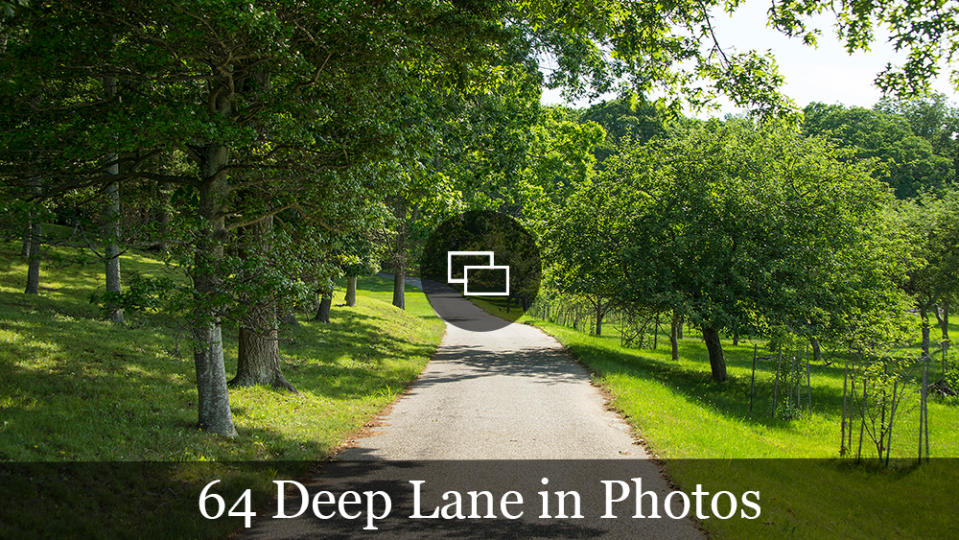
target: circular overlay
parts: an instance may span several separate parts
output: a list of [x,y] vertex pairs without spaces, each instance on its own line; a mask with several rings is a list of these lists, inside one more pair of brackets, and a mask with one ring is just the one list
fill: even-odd
[[541,279],[541,263],[539,251],[533,238],[511,217],[493,211],[470,211],[446,220],[431,234],[426,243],[420,265],[420,274],[424,291],[439,316],[449,323],[466,330],[481,332],[499,329],[518,319],[530,306],[538,293]]

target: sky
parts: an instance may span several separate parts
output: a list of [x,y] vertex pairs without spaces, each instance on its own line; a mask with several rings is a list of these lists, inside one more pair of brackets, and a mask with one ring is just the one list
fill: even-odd
[[[878,39],[870,51],[848,55],[837,38],[829,15],[814,19],[813,25],[821,30],[817,48],[805,46],[799,38],[789,38],[766,25],[769,0],[753,0],[738,9],[732,16],[722,13],[714,16],[713,23],[720,45],[727,53],[755,49],[760,51],[771,50],[785,79],[783,91],[802,108],[812,101],[853,106],[871,107],[880,99],[881,93],[873,82],[876,75],[885,67],[886,63],[901,58],[885,40],[885,34],[877,33]],[[948,75],[945,74],[932,84],[933,90],[947,95],[954,102],[959,102],[959,94],[948,84]],[[720,110],[695,113],[700,117],[721,116],[727,113],[743,112],[724,100],[719,100]],[[564,103],[558,91],[544,90],[542,100],[544,104]],[[572,105],[585,106],[590,103],[585,100]],[[610,95],[599,100],[615,97]]]

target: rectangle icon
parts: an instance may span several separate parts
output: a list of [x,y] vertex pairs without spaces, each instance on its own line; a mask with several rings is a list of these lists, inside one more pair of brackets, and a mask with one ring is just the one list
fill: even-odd
[[[477,266],[469,265],[464,267],[464,296],[509,296],[510,266]],[[469,290],[472,282],[474,290]]]
[[[465,270],[460,271],[468,265],[475,266],[480,258],[484,258],[488,259],[488,263],[479,267],[492,267],[494,263],[494,251],[448,251],[447,270],[447,283],[466,283],[466,279]],[[462,277],[454,277],[454,274],[462,274]]]

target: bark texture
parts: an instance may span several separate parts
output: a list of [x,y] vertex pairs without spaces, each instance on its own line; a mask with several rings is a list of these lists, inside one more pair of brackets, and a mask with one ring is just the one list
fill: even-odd
[[[28,229],[27,234],[28,238],[27,255],[28,266],[27,279],[25,290],[25,294],[30,294],[37,295],[39,291],[41,252],[41,239],[39,219],[35,212],[31,210],[28,216]],[[39,193],[40,188],[38,179],[32,179],[31,182],[33,186],[34,193]]]
[[349,276],[347,280],[347,289],[345,297],[345,304],[350,307],[355,306],[356,302],[356,298],[357,276]]
[[261,385],[268,385],[296,392],[295,387],[284,378],[280,364],[275,309],[271,303],[254,308],[240,327],[238,342],[239,347],[237,374],[229,383],[230,387]]
[[604,316],[606,311],[601,299],[597,299],[595,306],[595,336],[602,336],[602,325]]
[[[229,383],[230,387],[241,386],[268,385],[296,392],[295,388],[283,377],[279,356],[276,305],[272,298],[257,300],[244,316],[239,328],[237,370],[235,377]],[[241,254],[269,250],[273,221],[270,216],[255,224],[241,229],[240,246]]]
[[220,316],[213,304],[220,283],[214,266],[223,256],[226,234],[224,212],[228,188],[222,169],[228,163],[228,149],[222,145],[210,144],[202,149],[200,171],[203,179],[199,187],[199,214],[202,220],[202,225],[195,251],[195,275],[194,279],[195,301],[193,317],[194,356],[198,394],[198,426],[213,433],[231,438],[237,435],[233,422],[226,382]]
[[405,310],[405,276],[407,248],[406,243],[406,218],[407,204],[405,199],[400,197],[396,199],[393,207],[394,215],[399,222],[399,227],[397,232],[394,256],[394,284],[392,304],[397,307]]
[[330,323],[330,314],[332,302],[332,293],[322,293],[316,314],[315,314],[314,320],[322,323]]
[[[106,291],[118,296],[121,292],[121,281],[119,253],[120,221],[121,217],[120,210],[119,184],[116,180],[108,184],[105,191],[107,199],[104,214],[105,219],[103,229],[104,254]],[[119,324],[123,323],[123,310],[115,301],[107,305],[108,317],[112,322]],[[103,81],[106,100],[112,100],[116,97],[117,83],[116,77],[105,77]],[[118,154],[113,152],[106,155],[105,159],[108,164],[106,174],[115,176],[119,174]]]
[[810,337],[809,340],[813,355],[813,360],[818,363],[822,361],[822,354],[820,341],[815,337]]
[[947,302],[942,302],[941,305],[936,307],[934,312],[937,318],[938,324],[941,330],[941,339],[948,342],[949,338],[948,328],[949,320],[949,306]]
[[[107,206],[105,214],[104,237],[104,254],[106,287],[107,293],[121,294],[120,252],[118,240],[120,233],[120,210],[119,187],[118,182],[112,182],[106,187],[107,201]],[[115,323],[123,323],[124,318],[122,309],[117,303],[111,303],[108,307],[108,318]],[[108,174],[118,174],[118,168],[116,164],[108,168]],[[112,160],[117,159],[114,154]]]
[[292,309],[288,309],[285,313],[282,318],[282,324],[297,327],[301,326],[296,317],[296,315]]
[[681,320],[678,313],[674,310],[671,325],[670,335],[671,351],[671,358],[674,362],[679,360],[678,344],[679,340],[679,329],[681,325]]
[[702,334],[707,347],[713,380],[721,383],[727,379],[726,366],[722,347],[718,331],[713,328],[703,327]]
[[39,291],[41,252],[41,246],[38,220],[31,217],[29,228],[29,235],[30,237],[27,256],[28,264],[27,281],[25,291],[26,294],[30,294],[37,295]]
[[404,264],[400,263],[397,263],[394,269],[394,283],[392,304],[397,307],[405,310],[405,271]]

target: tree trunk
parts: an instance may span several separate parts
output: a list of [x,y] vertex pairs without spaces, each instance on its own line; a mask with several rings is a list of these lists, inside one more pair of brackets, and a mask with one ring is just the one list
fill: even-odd
[[169,235],[169,227],[171,220],[171,215],[165,205],[159,210],[159,231],[160,237],[157,246],[158,250],[164,255],[169,254],[170,247],[168,239]]
[[718,382],[722,382],[727,379],[726,366],[721,343],[718,331],[714,328],[704,327],[702,330],[702,334],[707,347],[713,379]]
[[921,349],[924,356],[929,356],[930,352],[930,326],[927,307],[920,307],[921,327],[922,336]]
[[660,314],[658,311],[655,316],[655,320],[653,334],[653,350],[658,349],[658,338],[660,327]]
[[[37,213],[31,209],[28,216],[28,230],[29,244],[27,254],[28,265],[27,280],[25,290],[25,294],[38,295],[39,289],[40,273],[41,251],[41,241],[39,217]],[[35,194],[39,194],[40,189],[39,184],[39,179],[33,177],[30,181],[33,186],[33,190]]]
[[927,462],[929,458],[928,423],[928,411],[927,407],[928,391],[928,355],[924,354],[922,358],[922,364],[919,415],[920,413],[919,426],[919,441],[918,460],[921,462],[924,456]]
[[296,327],[300,326],[300,325],[292,308],[288,308],[283,316],[281,320],[282,324]]
[[213,303],[219,286],[216,264],[223,258],[224,244],[226,236],[224,212],[228,190],[224,174],[220,169],[228,163],[228,149],[222,145],[210,144],[202,149],[200,172],[203,179],[199,187],[199,214],[202,224],[195,250],[195,267],[194,286],[195,302],[193,316],[194,355],[198,395],[198,426],[215,434],[233,438],[237,435],[233,422],[225,373],[220,316]]
[[[284,378],[280,365],[278,343],[278,330],[275,301],[271,298],[255,303],[244,316],[239,329],[237,370],[236,375],[227,385],[232,386],[270,385],[296,392],[295,388]],[[273,226],[273,217],[267,217],[254,225],[242,228],[240,245],[241,253],[257,252],[266,253],[270,249],[269,236]]]
[[944,342],[949,340],[948,326],[949,322],[949,308],[948,303],[942,301],[941,305],[934,307],[934,312],[941,331],[941,338]]
[[[104,237],[104,253],[106,288],[107,292],[119,295],[121,291],[120,261],[119,257],[120,251],[118,242],[120,233],[120,210],[119,183],[115,181],[107,185],[106,192],[108,201],[105,214]],[[124,320],[122,308],[116,302],[111,302],[107,307],[109,311],[108,318],[113,322],[119,324]],[[108,168],[108,174],[118,175],[118,166],[114,164]],[[115,154],[107,157],[110,161],[117,159]]]
[[733,346],[738,346],[739,344],[739,334],[738,330],[737,330],[733,332],[732,343]]
[[392,304],[397,307],[405,310],[405,270],[403,262],[397,262],[394,271],[394,283]]
[[261,385],[268,385],[298,393],[293,385],[286,380],[282,373],[279,357],[277,324],[275,306],[271,301],[251,310],[239,330],[239,350],[236,376],[229,383],[230,387]]
[[674,362],[679,360],[678,344],[679,334],[679,328],[681,324],[679,315],[674,309],[671,324],[670,334],[671,352],[671,357]]
[[357,276],[349,276],[347,279],[347,289],[345,297],[345,304],[350,307],[355,306],[356,302],[356,298]]
[[322,323],[330,323],[330,313],[332,302],[332,292],[328,293],[322,293],[318,308],[314,318],[314,320]]
[[949,329],[948,331],[949,323],[949,304],[944,302],[943,308],[943,312],[942,317],[943,321],[942,328],[942,338],[945,342],[949,340]]
[[598,300],[596,306],[596,313],[595,336],[602,336],[602,324],[604,315],[604,311],[603,306],[601,300]]
[[681,340],[684,339],[684,316],[680,315],[678,323],[677,335],[677,339]]
[[818,363],[822,360],[821,346],[819,341],[817,337],[810,337],[809,340],[813,355],[813,360]]
[[406,215],[407,207],[406,200],[402,197],[398,197],[395,202],[393,210],[395,216],[399,223],[396,240],[396,246],[394,254],[394,287],[392,304],[397,307],[405,310],[405,283],[406,253],[407,249],[406,242]]
[[27,282],[25,292],[27,294],[37,295],[39,290],[41,252],[41,246],[39,229],[39,225],[36,219],[31,218],[30,227],[30,239],[27,259],[28,263]]
[[847,396],[848,381],[849,365],[848,356],[845,361],[844,368],[843,390],[842,403],[841,430],[841,440],[839,452],[841,457],[847,453],[846,441]]
[[25,260],[29,259],[30,252],[30,248],[32,232],[32,222],[33,220],[28,217],[27,225],[23,235],[22,243],[21,248],[21,257]]
[[[106,290],[108,294],[112,293],[118,296],[121,292],[121,282],[119,252],[120,221],[121,217],[120,210],[119,184],[116,180],[106,186],[107,203],[104,214],[105,220],[103,230],[104,255]],[[123,311],[117,302],[109,302],[107,306],[109,319],[114,323],[119,324],[123,323]],[[114,176],[119,174],[118,154],[114,151],[106,154],[105,159],[108,164],[105,173]],[[116,97],[116,77],[109,76],[102,78],[105,92],[105,99],[112,100]]]

